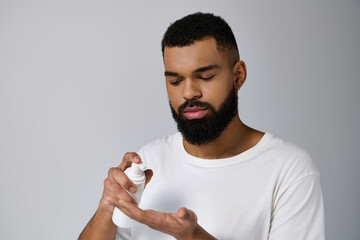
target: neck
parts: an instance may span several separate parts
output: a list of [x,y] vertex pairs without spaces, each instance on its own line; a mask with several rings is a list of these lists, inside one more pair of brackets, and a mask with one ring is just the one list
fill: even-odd
[[254,146],[260,140],[264,133],[251,128],[245,125],[240,119],[237,114],[227,127],[215,141],[205,144],[199,146],[191,144],[184,139],[183,140],[184,147],[187,152],[192,155],[199,158],[208,159],[215,159],[231,157],[237,155],[246,150]]

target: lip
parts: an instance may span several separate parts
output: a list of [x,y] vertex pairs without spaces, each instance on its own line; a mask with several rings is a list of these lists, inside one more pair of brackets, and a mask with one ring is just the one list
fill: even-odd
[[189,107],[185,108],[184,112],[193,112],[202,110],[206,110],[208,108],[202,107]]
[[199,107],[193,107],[189,108],[189,107],[185,109],[184,112],[183,111],[185,117],[189,120],[196,119],[200,119],[204,117],[207,113],[207,108]]

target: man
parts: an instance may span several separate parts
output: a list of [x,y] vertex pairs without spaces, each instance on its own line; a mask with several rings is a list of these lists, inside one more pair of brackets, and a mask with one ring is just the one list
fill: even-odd
[[[228,24],[221,18],[211,14],[195,13],[178,20],[167,29],[162,42],[162,47],[167,91],[173,116],[180,132],[146,145],[139,151],[139,155],[135,153],[127,153],[118,167],[110,169],[108,177],[105,181],[103,195],[96,212],[81,234],[80,239],[146,239],[293,239],[324,239],[324,226],[323,203],[318,171],[307,152],[294,144],[281,139],[268,132],[264,133],[246,126],[240,119],[238,112],[238,91],[246,80],[246,64],[240,60],[235,38]],[[149,169],[145,171],[147,184],[139,207],[123,188],[132,193],[136,192],[136,187],[123,173],[133,163],[144,162]],[[112,222],[113,207],[118,207],[122,212],[135,220],[129,233],[127,229],[118,229]]]

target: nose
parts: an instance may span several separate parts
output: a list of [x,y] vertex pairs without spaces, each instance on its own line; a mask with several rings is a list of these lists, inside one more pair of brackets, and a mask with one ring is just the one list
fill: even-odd
[[183,95],[184,99],[189,100],[194,100],[198,99],[202,97],[202,93],[200,87],[196,81],[197,80],[195,80],[191,78],[187,78],[184,80],[183,89]]

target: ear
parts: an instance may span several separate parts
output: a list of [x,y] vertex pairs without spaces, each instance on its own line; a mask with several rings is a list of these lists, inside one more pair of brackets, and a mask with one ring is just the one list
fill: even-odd
[[234,80],[234,86],[236,90],[239,90],[244,83],[246,79],[247,71],[245,63],[242,61],[240,60],[236,62],[233,68]]

